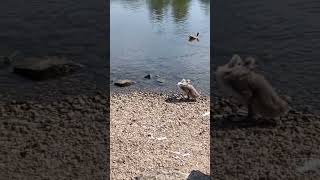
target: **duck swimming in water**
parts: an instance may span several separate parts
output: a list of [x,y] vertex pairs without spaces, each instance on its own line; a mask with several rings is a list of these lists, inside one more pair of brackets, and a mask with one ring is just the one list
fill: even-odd
[[254,71],[255,67],[255,58],[249,57],[244,60],[241,59],[239,55],[234,55],[230,61],[230,62],[225,65],[218,67],[216,73],[216,79],[219,87],[222,93],[226,96],[230,96],[239,103],[247,106],[248,110],[248,119],[253,119],[255,114],[259,114],[266,117],[273,118],[278,117],[285,114],[289,111],[289,107],[287,102],[280,98],[271,85],[264,77],[264,76]]
[[189,35],[189,41],[198,40],[199,36],[199,32],[195,35]]

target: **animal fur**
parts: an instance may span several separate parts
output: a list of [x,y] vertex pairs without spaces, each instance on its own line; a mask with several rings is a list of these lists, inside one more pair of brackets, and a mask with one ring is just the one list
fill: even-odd
[[230,96],[239,103],[248,106],[248,116],[252,116],[254,114],[259,114],[263,116],[273,118],[286,114],[289,110],[288,103],[282,99],[278,95],[272,87],[270,83],[264,78],[264,76],[254,71],[255,67],[255,60],[250,57],[243,60],[238,55],[234,55],[230,61],[230,62],[223,66],[218,67],[216,74],[216,79],[219,87],[223,94],[227,96]]
[[196,90],[192,84],[191,80],[187,79],[188,80],[182,79],[182,81],[180,82],[178,82],[177,86],[186,94],[188,98],[196,99],[196,98],[200,96],[200,93]]

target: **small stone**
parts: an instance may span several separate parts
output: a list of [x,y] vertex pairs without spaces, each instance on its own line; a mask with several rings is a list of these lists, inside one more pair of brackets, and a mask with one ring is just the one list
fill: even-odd
[[69,112],[67,115],[69,119],[72,119],[74,115],[74,112]]
[[84,105],[85,103],[85,101],[81,98],[79,96],[79,103],[80,105]]
[[20,151],[20,156],[23,158],[25,158],[27,154],[27,151],[22,151],[21,153]]
[[67,97],[66,100],[68,103],[72,104],[73,103],[73,99],[71,97]]

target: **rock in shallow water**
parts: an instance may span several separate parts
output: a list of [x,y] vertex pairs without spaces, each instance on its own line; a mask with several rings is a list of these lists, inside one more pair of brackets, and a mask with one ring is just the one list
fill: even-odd
[[131,80],[125,79],[123,80],[119,80],[114,83],[116,86],[123,87],[129,86],[135,84],[135,82]]
[[157,82],[158,82],[162,84],[166,82],[165,79],[159,78],[158,77]]
[[144,78],[149,79],[151,79],[151,74],[149,74],[144,77]]
[[74,72],[83,67],[83,65],[75,63],[75,62],[62,58],[54,57],[46,57],[44,58],[32,58],[26,59],[14,65],[14,70],[13,68],[14,73],[16,73],[34,80],[44,80],[48,79],[61,77]]

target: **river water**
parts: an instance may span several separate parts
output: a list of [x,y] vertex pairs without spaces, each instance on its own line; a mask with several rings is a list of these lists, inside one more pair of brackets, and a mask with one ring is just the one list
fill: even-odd
[[107,21],[107,1],[95,0],[86,1],[80,0],[31,0],[27,1],[21,0],[4,0],[0,8],[0,57],[9,55],[13,53],[17,54],[15,60],[22,60],[26,57],[41,56],[49,56],[53,55],[64,56],[86,66],[83,70],[71,76],[60,79],[50,80],[43,82],[36,82],[12,73],[12,66],[0,64],[0,102],[17,99],[33,99],[42,96],[41,100],[60,97],[65,94],[85,94],[95,91],[96,88],[104,89],[107,87],[108,65],[106,59],[108,50]]
[[[175,90],[177,82],[183,78],[192,80],[195,87],[205,94],[209,94],[210,80],[210,0],[111,0],[110,9],[110,51],[111,57],[110,61],[111,75],[111,80],[124,79],[131,79],[137,82],[132,88],[168,90]],[[199,41],[188,42],[188,34],[195,34],[199,32]],[[143,77],[148,74],[155,76],[149,80]],[[166,83],[159,83],[156,78],[160,78]],[[117,87],[111,85],[111,90],[117,90]],[[157,75],[161,77],[154,77]]]

